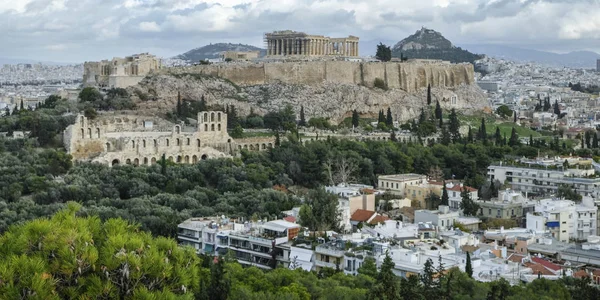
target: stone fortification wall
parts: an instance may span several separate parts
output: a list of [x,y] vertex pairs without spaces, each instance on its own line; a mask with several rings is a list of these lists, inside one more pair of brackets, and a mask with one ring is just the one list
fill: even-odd
[[152,71],[156,74],[183,74],[187,73],[212,75],[227,79],[240,86],[249,86],[276,83],[316,85],[326,82],[367,86],[372,87],[376,78],[382,78],[389,88],[398,88],[410,93],[417,92],[421,89],[428,86],[443,88],[452,88],[457,86],[474,84],[474,70],[471,64],[424,63],[414,62],[389,62],[385,63],[375,62],[318,61],[310,62],[282,62],[260,63],[230,63],[226,64],[168,68]]

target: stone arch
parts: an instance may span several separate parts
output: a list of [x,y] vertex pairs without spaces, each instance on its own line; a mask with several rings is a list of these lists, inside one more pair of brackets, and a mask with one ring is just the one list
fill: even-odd
[[92,136],[92,129],[90,128],[88,128],[88,138],[90,138],[91,140]]
[[81,136],[80,134],[82,140],[83,138],[84,140],[85,136],[84,129],[82,127],[81,132]]
[[242,145],[238,145],[238,149],[241,150],[242,150]]
[[213,124],[211,124],[211,131],[215,131],[215,125]]
[[120,162],[119,161],[118,159],[114,159],[111,164],[113,167],[116,166],[118,166]]
[[143,146],[143,148],[146,148],[146,142],[145,138],[142,142]]
[[268,143],[268,148],[272,148],[273,147],[272,143]]
[[229,139],[228,138],[227,143],[231,143],[231,139]]
[[139,159],[137,158],[134,159],[134,164],[135,166],[139,166]]
[[178,125],[176,126],[175,127],[175,132],[176,134],[180,134],[181,130],[180,126]]
[[96,137],[99,138],[100,138],[100,128],[96,128]]
[[151,165],[152,165],[156,164],[156,159],[157,158],[153,157],[151,159]]
[[169,156],[168,159],[168,161],[173,162],[173,156]]
[[244,145],[243,147],[244,149],[248,149],[248,145]]
[[218,131],[221,131],[221,124],[218,124]]
[[197,141],[197,147],[201,147],[201,143],[200,139],[197,139],[196,143]]
[[168,148],[169,144],[169,140],[167,137],[166,141],[166,145]]
[[143,162],[144,165],[148,165],[149,160],[148,159],[147,157],[144,157]]
[[207,160],[208,159],[208,155],[204,154],[201,156],[202,161],[203,160]]
[[109,152],[111,151],[111,144],[110,143],[106,143],[106,151]]
[[220,122],[221,122],[221,115],[220,111],[217,115],[217,121]]
[[255,145],[255,150],[258,150],[256,151],[260,150],[260,145],[258,144]]
[[132,141],[132,148],[135,149],[135,141]]
[[261,149],[264,150],[266,149],[266,144],[263,143],[261,146]]
[[155,138],[153,141],[154,145],[154,147],[158,147],[158,142]]
[[184,162],[187,164],[191,163],[190,162],[190,158],[187,154],[184,158]]
[[192,163],[195,164],[198,162],[198,157],[195,155],[193,155],[192,158]]
[[208,131],[208,124],[205,124],[204,127],[204,131]]
[[204,113],[203,122],[208,122],[208,113],[204,112],[206,113]]
[[211,117],[210,121],[213,122],[214,122],[215,118],[215,116],[214,111],[212,114],[211,112]]
[[180,146],[180,140],[178,137],[176,140],[176,146]]
[[251,151],[255,150],[254,147],[255,146],[251,144],[249,148]]
[[131,159],[127,159],[126,162],[127,165],[130,165],[131,163]]
[[190,138],[187,138],[187,144],[188,146],[192,143],[191,142]]
[[182,157],[183,156],[179,155],[177,157],[177,163],[181,163],[182,161]]

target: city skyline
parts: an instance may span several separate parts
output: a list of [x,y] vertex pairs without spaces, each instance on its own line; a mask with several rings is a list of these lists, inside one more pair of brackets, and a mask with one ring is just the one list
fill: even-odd
[[162,57],[170,57],[211,43],[226,42],[247,44],[264,47],[263,34],[275,30],[289,29],[334,36],[357,35],[368,45],[380,40],[392,45],[413,33],[423,26],[440,32],[455,44],[500,44],[509,46],[555,52],[586,50],[600,52],[600,2],[593,0],[574,1],[564,0],[501,0],[497,1],[475,0],[448,0],[404,1],[381,0],[371,1],[341,0],[310,1],[236,0],[111,0],[105,1],[89,0],[83,1],[61,0],[25,0],[0,3],[0,26],[5,32],[0,57],[75,63],[142,52],[150,52]]

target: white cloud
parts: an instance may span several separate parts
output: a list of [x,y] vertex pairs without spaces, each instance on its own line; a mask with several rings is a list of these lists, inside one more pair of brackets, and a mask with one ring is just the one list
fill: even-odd
[[155,22],[151,21],[153,22],[141,22],[139,25],[139,29],[144,32],[160,32],[161,30],[160,26]]

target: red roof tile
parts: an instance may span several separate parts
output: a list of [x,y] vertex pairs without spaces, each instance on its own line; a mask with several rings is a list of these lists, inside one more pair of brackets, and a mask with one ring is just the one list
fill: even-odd
[[371,224],[375,224],[382,223],[387,220],[390,220],[390,218],[386,216],[378,215],[377,215],[368,223]]
[[532,269],[533,273],[533,274],[537,275],[537,274],[541,273],[541,275],[556,275],[551,271],[547,269],[547,268],[540,264],[530,263],[526,263],[525,266]]
[[536,263],[540,264],[549,269],[554,271],[558,271],[562,269],[561,268],[560,266],[548,261],[541,258],[536,257],[532,257],[532,261]]
[[522,263],[522,259],[526,256],[514,253],[507,258],[507,260],[517,263]]
[[292,216],[287,216],[283,218],[283,220],[293,223],[297,222],[296,221],[296,218]]
[[573,277],[578,278],[589,277],[589,274],[584,270],[580,270],[576,272],[573,275]]
[[357,209],[352,215],[350,219],[353,221],[364,222],[368,221],[376,212],[367,210],[359,209]]

